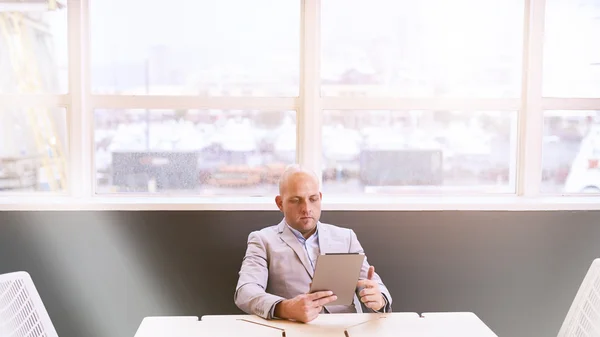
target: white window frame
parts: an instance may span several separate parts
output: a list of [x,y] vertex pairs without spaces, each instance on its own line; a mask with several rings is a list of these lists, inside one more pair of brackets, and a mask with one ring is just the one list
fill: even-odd
[[323,209],[328,210],[553,210],[562,209],[579,210],[600,209],[600,199],[596,196],[569,195],[555,196],[540,194],[541,175],[543,110],[600,110],[600,99],[554,98],[542,97],[543,38],[545,11],[545,0],[525,0],[523,31],[523,73],[521,98],[493,99],[412,98],[336,97],[320,97],[320,34],[321,0],[301,0],[300,41],[300,97],[282,98],[264,97],[233,97],[92,95],[90,77],[90,0],[67,0],[68,20],[69,93],[64,95],[0,95],[0,107],[42,106],[50,108],[61,107],[67,109],[69,137],[68,164],[69,189],[62,193],[0,193],[0,210],[224,210],[275,210],[274,197],[183,197],[160,194],[153,195],[139,194],[96,195],[94,178],[93,109],[124,109],[133,108],[156,109],[183,109],[187,108],[293,110],[297,112],[297,162],[319,172],[321,171],[322,129],[322,110],[350,110],[373,109],[398,110],[500,110],[510,112],[518,111],[518,129],[516,177],[516,194],[461,196],[447,194],[431,196],[420,195],[402,196],[324,196]]

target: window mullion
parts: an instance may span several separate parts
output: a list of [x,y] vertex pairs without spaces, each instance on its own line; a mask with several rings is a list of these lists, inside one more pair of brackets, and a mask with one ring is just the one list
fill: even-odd
[[301,35],[300,98],[297,128],[298,139],[297,144],[297,163],[315,171],[321,177],[321,157],[322,149],[321,130],[322,126],[321,111],[320,82],[320,20],[321,0],[303,0],[301,6]]
[[542,144],[543,117],[542,102],[543,43],[545,11],[545,0],[525,0],[523,67],[522,98],[522,106],[519,116],[518,130],[517,195],[522,196],[535,196],[539,194],[541,182]]

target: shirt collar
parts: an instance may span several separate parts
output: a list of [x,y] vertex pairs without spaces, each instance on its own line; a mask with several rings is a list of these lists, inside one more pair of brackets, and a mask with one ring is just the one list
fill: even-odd
[[292,232],[297,239],[300,240],[305,241],[312,238],[318,238],[319,221],[318,223],[317,221],[316,229],[314,233],[307,239],[304,238],[301,232],[293,228],[292,228],[284,219],[285,223]]

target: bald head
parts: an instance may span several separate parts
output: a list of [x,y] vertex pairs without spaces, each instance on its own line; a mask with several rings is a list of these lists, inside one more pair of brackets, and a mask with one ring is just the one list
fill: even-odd
[[296,164],[288,166],[282,174],[279,180],[279,194],[282,195],[292,179],[302,178],[303,179],[311,179],[318,187],[319,181],[318,176],[312,170],[308,169]]
[[277,206],[284,214],[285,219],[288,225],[300,232],[308,238],[316,230],[316,226],[321,214],[321,194],[319,188],[319,180],[316,174],[312,171],[297,165],[291,165],[283,173],[279,182],[279,194],[275,199]]

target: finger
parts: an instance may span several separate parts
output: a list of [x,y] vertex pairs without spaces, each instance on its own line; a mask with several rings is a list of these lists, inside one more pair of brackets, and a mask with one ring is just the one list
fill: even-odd
[[359,296],[361,297],[371,295],[375,295],[377,293],[377,289],[373,288],[364,288],[364,289],[360,291]]
[[309,322],[315,319],[319,316],[319,311],[315,310],[313,311],[312,311],[308,314],[308,318],[307,322]]
[[311,314],[318,313],[322,310],[322,306],[316,305],[315,306],[305,309],[305,313],[306,312],[309,317]]
[[382,305],[378,302],[366,302],[365,305],[366,306],[371,309],[376,310],[380,309]]
[[368,280],[364,280],[359,280],[357,284],[358,287],[372,288],[376,286],[378,284],[374,281],[366,279]]
[[334,295],[332,291],[320,291],[318,292],[312,293],[307,295],[307,298],[310,300],[318,300],[318,299]]
[[379,296],[375,295],[369,295],[367,296],[363,296],[362,295],[361,300],[363,303],[374,302],[379,302]]
[[299,319],[300,322],[307,323],[315,319],[318,315],[319,314],[315,314],[314,311],[307,311],[304,316]]
[[368,271],[367,278],[368,280],[372,280],[373,278],[374,273],[375,269],[375,267],[374,266],[370,266]]
[[306,311],[305,312],[305,316],[303,320],[301,321],[305,322],[309,322],[315,319],[319,314],[321,310],[318,308],[312,308]]
[[322,306],[337,300],[337,296],[333,295],[331,296],[322,298],[314,301],[313,304],[314,302],[316,306]]

